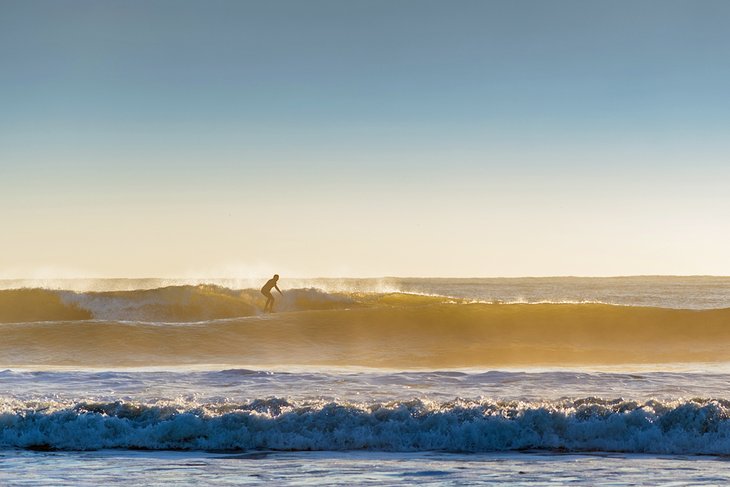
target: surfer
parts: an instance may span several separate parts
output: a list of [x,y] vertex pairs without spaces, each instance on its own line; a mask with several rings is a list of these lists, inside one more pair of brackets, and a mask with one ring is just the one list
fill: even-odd
[[282,291],[278,288],[277,283],[279,276],[278,274],[275,274],[272,279],[268,280],[264,286],[262,287],[261,292],[267,299],[264,309],[264,312],[273,312],[274,297],[271,292],[271,289],[274,288],[282,295],[283,295]]

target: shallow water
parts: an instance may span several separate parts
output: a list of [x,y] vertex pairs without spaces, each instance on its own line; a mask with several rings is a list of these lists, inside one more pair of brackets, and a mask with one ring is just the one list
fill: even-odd
[[567,484],[606,486],[651,485],[722,485],[730,483],[730,470],[726,459],[717,457],[697,457],[601,454],[512,453],[480,454],[349,452],[256,452],[244,454],[217,454],[166,452],[123,452],[111,451],[59,453],[0,451],[0,484],[11,486],[50,484],[60,486],[93,485],[138,485],[159,486],[176,484],[195,485],[400,485],[406,483],[425,485],[513,485],[546,486]]

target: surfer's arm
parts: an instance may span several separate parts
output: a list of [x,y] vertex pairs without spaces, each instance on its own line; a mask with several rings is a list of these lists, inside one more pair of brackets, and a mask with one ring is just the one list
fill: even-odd
[[282,295],[283,295],[282,291],[279,289],[277,285],[274,286],[278,292]]

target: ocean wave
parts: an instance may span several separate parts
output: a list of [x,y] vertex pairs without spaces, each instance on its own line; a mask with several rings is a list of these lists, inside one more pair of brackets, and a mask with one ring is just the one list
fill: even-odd
[[[201,284],[121,291],[93,292],[78,292],[63,290],[37,289],[14,289],[0,290],[0,323],[19,322],[102,320],[153,322],[193,322],[261,315],[265,299],[259,291],[252,289],[236,290],[214,285]],[[345,293],[329,293],[313,288],[288,290],[276,300],[277,311],[295,311],[344,308],[355,304],[355,300]]]
[[730,455],[730,401],[718,399],[700,399],[665,401],[606,400],[590,397],[577,400],[550,402],[511,402],[455,400],[447,402],[412,401],[362,404],[341,402],[291,401],[279,398],[260,399],[245,403],[202,404],[174,402],[140,403],[119,401],[106,403],[3,400],[0,404],[0,447],[53,450],[138,449],[161,450],[284,450],[289,451],[334,450],[490,452],[514,450],[601,451],[638,453]]
[[[172,323],[101,320],[67,320],[2,324],[3,339],[0,343],[0,363],[4,366],[46,365],[86,366],[134,366],[202,364],[231,364],[241,366],[293,365],[362,366],[409,369],[515,365],[632,364],[680,362],[720,362],[730,360],[730,309],[688,310],[588,304],[492,304],[457,302],[448,299],[414,295],[330,295],[312,289],[290,294],[293,305],[305,310],[222,319]],[[185,317],[198,316],[185,311]]]
[[[40,322],[45,321],[79,321],[96,320],[159,323],[183,323],[230,319],[263,315],[264,298],[257,289],[235,289],[209,284],[199,284],[117,291],[78,291],[38,288],[0,289],[0,323]],[[346,309],[360,307],[405,306],[417,306],[439,304],[529,304],[533,305],[550,304],[609,304],[596,300],[486,300],[431,293],[392,291],[387,292],[327,291],[317,288],[296,288],[287,290],[281,295],[275,295],[277,312],[287,312]]]

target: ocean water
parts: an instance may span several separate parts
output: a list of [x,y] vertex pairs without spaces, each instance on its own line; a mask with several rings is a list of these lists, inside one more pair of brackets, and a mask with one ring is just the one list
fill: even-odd
[[730,277],[634,277],[626,278],[426,279],[283,279],[275,314],[263,314],[259,283],[245,280],[120,280],[0,281],[0,485],[229,484],[273,483],[284,484],[527,484],[583,483],[613,485],[669,483],[718,485],[730,479]]

